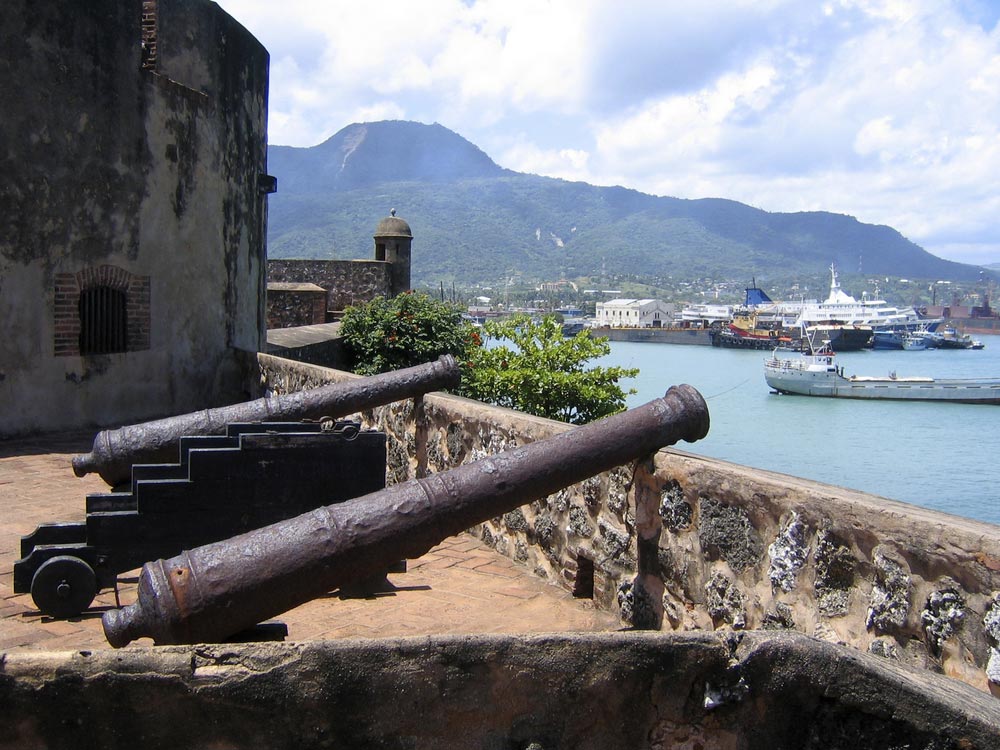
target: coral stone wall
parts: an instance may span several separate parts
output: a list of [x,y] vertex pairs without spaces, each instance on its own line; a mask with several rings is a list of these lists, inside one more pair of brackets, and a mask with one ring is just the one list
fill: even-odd
[[267,289],[267,329],[274,329],[303,326],[326,323],[326,308],[327,296],[326,291],[316,285],[308,284],[283,284],[269,283]]
[[[853,491],[666,449],[647,459],[592,478],[542,499],[525,498],[525,506],[469,530],[499,551],[532,569],[536,574],[619,613],[625,623],[641,629],[741,631],[747,629],[798,631],[903,664],[949,675],[984,690],[1000,692],[1000,528]],[[573,428],[567,425],[443,394],[430,394],[418,400],[379,408],[360,415],[365,423],[389,434],[389,483],[440,471]],[[285,392],[357,376],[259,354],[261,385],[265,390]]]
[[392,296],[391,279],[391,264],[383,261],[365,260],[308,260],[272,259],[268,262],[268,282],[314,283],[327,291],[326,309],[330,311],[341,311],[350,306],[364,303],[378,296]]

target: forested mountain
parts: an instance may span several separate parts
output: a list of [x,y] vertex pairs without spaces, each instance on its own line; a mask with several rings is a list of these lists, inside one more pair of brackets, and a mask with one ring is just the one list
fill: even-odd
[[824,212],[770,213],[733,201],[714,198],[691,200],[653,196],[621,187],[601,187],[509,171],[498,166],[476,146],[442,126],[397,121],[349,125],[323,143],[310,148],[269,146],[269,173],[278,177],[278,193],[269,197],[269,256],[293,258],[371,258],[373,228],[392,208],[411,225],[414,236],[413,276],[415,284],[494,282],[515,273],[529,279],[546,280],[610,277],[696,279],[793,278],[797,275],[824,273],[831,262],[848,271],[915,278],[975,281],[979,267],[946,261],[931,255],[890,227],[864,224],[849,216]]

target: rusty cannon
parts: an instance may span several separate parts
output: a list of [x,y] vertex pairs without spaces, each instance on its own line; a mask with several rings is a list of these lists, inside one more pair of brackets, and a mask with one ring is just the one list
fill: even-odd
[[418,396],[431,391],[456,387],[460,381],[460,367],[452,355],[444,355],[434,362],[373,376],[282,395],[161,419],[101,432],[96,436],[90,453],[76,456],[72,460],[73,471],[78,477],[95,471],[112,487],[128,482],[133,464],[151,464],[176,461],[179,438],[186,436],[213,435],[223,434],[230,423],[271,422],[328,418],[335,419],[367,409]]
[[135,603],[104,613],[103,626],[109,644],[119,648],[140,637],[151,637],[156,644],[218,642],[330,591],[376,574],[400,558],[416,558],[452,535],[594,475],[645,456],[678,440],[695,441],[707,435],[710,420],[705,402],[694,388],[683,384],[641,407],[426,478],[413,480],[339,504],[325,506],[286,521],[143,565]]

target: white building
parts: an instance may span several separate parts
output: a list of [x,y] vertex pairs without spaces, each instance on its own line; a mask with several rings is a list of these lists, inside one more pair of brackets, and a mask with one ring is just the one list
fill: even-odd
[[596,305],[596,326],[601,327],[616,327],[658,328],[669,326],[674,306],[656,299],[614,299]]

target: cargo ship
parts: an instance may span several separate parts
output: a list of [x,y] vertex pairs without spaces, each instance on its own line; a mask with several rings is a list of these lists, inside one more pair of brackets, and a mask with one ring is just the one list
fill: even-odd
[[887,377],[845,376],[843,368],[835,364],[835,354],[827,344],[811,353],[792,358],[780,356],[777,350],[764,364],[765,381],[776,393],[839,398],[881,400],[932,401],[980,404],[1000,404],[1000,378],[942,379],[927,377],[901,377],[892,372]]

